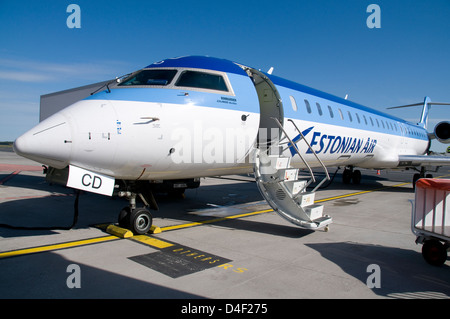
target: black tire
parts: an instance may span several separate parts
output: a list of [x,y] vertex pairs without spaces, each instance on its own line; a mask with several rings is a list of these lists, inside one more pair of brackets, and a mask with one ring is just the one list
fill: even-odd
[[124,207],[120,212],[119,214],[118,221],[119,226],[123,228],[129,229],[130,227],[130,219],[131,211],[130,207]]
[[152,216],[150,212],[146,209],[144,208],[137,208],[131,212],[129,220],[130,221],[130,225],[129,229],[135,234],[142,235],[142,234],[146,234],[150,229],[152,225]]
[[348,169],[344,169],[342,177],[344,185],[345,184],[349,184],[351,183],[352,175],[352,171]]
[[440,266],[442,265],[446,262],[447,256],[446,248],[440,241],[432,239],[430,240],[425,241],[422,247],[422,254],[425,260],[430,264],[434,266]]
[[353,184],[358,185],[361,183],[361,177],[362,179],[361,171],[359,170],[354,170],[352,174],[352,180]]

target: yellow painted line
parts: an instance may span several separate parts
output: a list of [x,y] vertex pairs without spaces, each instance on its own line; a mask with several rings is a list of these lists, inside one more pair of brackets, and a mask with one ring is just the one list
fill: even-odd
[[[219,218],[197,222],[183,224],[165,227],[161,227],[161,231],[168,231],[180,229],[193,227],[201,225],[214,223],[222,221],[227,220],[235,219],[245,217],[256,215],[273,211],[273,209],[264,210],[253,212]],[[398,187],[404,186],[410,184],[409,182],[407,183],[402,183],[390,186],[383,187],[371,190],[357,192],[326,198],[314,201],[317,203],[339,199],[354,196],[365,194],[382,190],[389,188]]]
[[161,227],[161,232],[179,229],[192,227],[207,224],[228,220],[234,219],[251,216],[260,214],[273,211],[272,209],[266,209],[268,210],[264,210],[236,215],[235,215],[219,218],[197,222],[190,223],[186,224],[177,225],[164,227]]
[[[119,237],[114,235],[70,242],[37,247],[22,249],[0,253],[0,259],[10,257],[31,254],[80,246],[99,243],[125,238],[129,238],[160,249],[173,246],[173,244],[151,237],[144,235],[130,236],[126,231]],[[203,221],[184,224],[165,227],[160,228],[155,226],[156,233],[173,230],[186,228],[228,220],[236,219],[265,213],[274,211],[271,209],[267,209],[253,212],[235,215]],[[316,200],[315,203],[323,202],[338,199],[365,194],[382,190],[389,188],[405,186],[411,183],[408,182],[379,188],[371,190],[363,191]],[[437,178],[449,177],[450,175],[438,176]]]
[[22,255],[24,255],[43,252],[62,249],[80,246],[98,243],[110,241],[120,239],[116,236],[104,236],[96,238],[89,239],[76,241],[64,243],[49,245],[31,248],[22,249],[6,252],[0,253],[0,258],[4,258]]
[[[364,191],[357,192],[348,194],[331,197],[319,200],[316,200],[315,203],[318,203],[337,199],[344,198],[352,196],[360,195],[373,192],[384,190],[391,188],[400,187],[407,185],[411,185],[411,182],[407,182],[405,183],[401,183],[394,185],[381,187],[376,189]],[[445,175],[436,177],[434,178],[442,178],[450,176],[450,173],[449,175]]]
[[383,190],[390,188],[399,187],[411,184],[411,183],[407,182],[409,183],[403,183],[390,186],[383,187],[371,190],[357,192],[348,194],[340,195],[323,199],[317,200],[314,202],[317,203],[334,200],[348,197],[360,195],[378,191]]
[[149,237],[145,235],[137,235],[130,238],[136,241],[138,241],[147,245],[148,245],[161,249],[173,246],[173,244],[167,242],[151,237]]

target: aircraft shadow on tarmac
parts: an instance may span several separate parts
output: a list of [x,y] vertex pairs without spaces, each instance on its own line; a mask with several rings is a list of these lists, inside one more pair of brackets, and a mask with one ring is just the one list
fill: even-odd
[[[50,185],[45,182],[44,176],[29,176],[18,174],[6,182],[2,187],[14,187],[23,189],[23,194],[15,195],[17,199],[12,199],[0,204],[0,224],[29,227],[53,227],[57,228],[70,226],[73,220],[75,195],[74,190],[60,185]],[[155,218],[165,218],[176,219],[187,222],[196,222],[213,218],[215,217],[192,214],[190,212],[209,208],[213,205],[222,207],[257,202],[263,199],[254,182],[247,177],[240,183],[227,183],[224,178],[224,184],[219,183],[214,185],[201,185],[200,188],[187,190],[185,199],[174,198],[164,194],[155,194],[160,210],[151,212]],[[90,193],[82,193],[79,202],[79,218],[74,228],[87,228],[97,224],[110,223],[116,223],[118,214],[123,207],[128,205],[127,201],[121,198],[104,196]],[[236,219],[219,222],[215,225],[293,238],[297,238],[308,235],[311,231],[291,225],[275,224],[253,221],[246,219]],[[328,185],[327,190],[346,188],[350,191],[370,190],[382,188],[380,176],[368,176],[367,182],[360,185],[342,185],[341,180],[341,174],[337,173],[333,182]],[[0,227],[0,236],[5,237],[46,235],[56,233],[52,230],[31,230],[11,229]],[[396,187],[387,190],[396,192],[412,192],[412,189]],[[27,197],[29,191],[46,191],[41,197],[35,192],[31,196]],[[346,205],[355,204],[354,202],[340,201],[336,205]],[[266,204],[264,209],[270,208]],[[320,181],[320,172],[318,177]]]
[[[211,209],[211,199],[214,195],[214,207],[226,208],[235,205],[257,202],[251,207],[256,210],[271,209],[264,201],[258,205],[262,198],[255,184],[248,184],[243,187],[250,187],[243,196],[234,196],[237,188],[231,185],[207,185],[195,190],[188,190],[184,199],[171,197],[165,194],[155,194],[160,210],[151,212],[154,218],[179,220],[183,223],[199,222],[219,218],[212,215],[199,215],[194,212]],[[33,198],[23,198],[0,203],[0,224],[22,227],[41,227],[58,228],[71,226],[74,216],[74,210],[75,194],[70,190],[60,186],[55,186],[55,193],[49,196]],[[73,229],[88,228],[99,224],[116,223],[118,214],[121,208],[129,204],[125,199],[114,197],[113,198],[89,193],[82,193],[79,198],[79,213],[77,222]],[[230,219],[208,225],[212,227],[224,227],[293,238],[299,238],[312,232],[292,225],[285,225],[281,219],[281,224],[275,224],[245,219]],[[0,237],[16,237],[46,235],[55,234],[57,230],[13,229],[6,227],[0,227]],[[238,213],[252,212],[243,210]]]
[[372,270],[367,270],[369,265],[375,264],[380,267],[379,278],[380,288],[371,288],[375,294],[388,297],[405,299],[414,298],[435,298],[450,297],[450,268],[447,264],[440,267],[432,266],[426,263],[419,252],[400,248],[350,242],[338,242],[336,243],[307,243],[305,245],[317,251],[325,258],[339,266],[342,270],[365,284],[369,281],[373,283],[373,279],[368,279],[370,275],[375,272]]
[[[66,271],[68,266],[74,263],[57,253],[52,252],[11,258],[1,260],[2,273],[9,276],[0,276],[2,284],[0,286],[0,299],[26,299],[30,298],[35,299],[71,299],[124,298],[139,299],[143,298],[192,299],[199,299],[204,297],[129,277],[125,274],[120,274],[77,262],[76,263],[80,268],[80,288],[68,288],[67,283],[70,272]],[[102,258],[100,252],[98,257]]]

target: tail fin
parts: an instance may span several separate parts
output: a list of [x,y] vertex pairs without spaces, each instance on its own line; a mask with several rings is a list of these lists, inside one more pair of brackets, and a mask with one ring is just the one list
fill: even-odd
[[429,97],[427,95],[424,99],[422,113],[420,120],[421,121],[417,124],[421,127],[425,129],[427,129],[428,115],[429,111],[431,107],[431,101]]
[[432,105],[450,105],[450,103],[431,102],[430,98],[427,95],[424,99],[423,103],[418,103],[406,105],[391,107],[390,107],[386,109],[391,109],[409,107],[422,105],[423,107],[421,116],[420,121],[417,125],[424,128],[424,129],[428,129],[427,128],[428,117],[429,111]]

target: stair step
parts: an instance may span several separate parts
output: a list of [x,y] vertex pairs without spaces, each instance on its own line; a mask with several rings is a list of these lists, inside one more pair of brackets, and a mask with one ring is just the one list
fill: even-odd
[[323,216],[319,218],[318,218],[312,221],[317,225],[317,228],[321,228],[326,226],[332,223],[332,218],[329,216]]
[[284,181],[284,184],[289,193],[293,196],[292,197],[296,196],[298,193],[303,192],[308,182],[307,180],[290,180],[288,181]]
[[315,220],[323,216],[323,205],[319,204],[314,204],[312,205],[311,205],[304,207],[304,209],[306,213],[310,218],[311,220]]
[[301,205],[299,206],[304,207],[309,206],[314,204],[315,197],[315,193],[313,192],[304,192],[297,196],[296,201]]
[[[314,176],[310,168],[310,177],[299,176],[299,169],[290,167],[291,157],[282,156],[278,154],[268,155],[267,151],[258,147],[255,151],[255,156],[254,169],[257,185],[261,193],[271,207],[282,217],[292,223],[301,227],[309,229],[318,229],[326,226],[332,222],[331,217],[323,215],[323,205],[318,204],[314,204],[315,198],[315,193],[306,191],[307,186],[314,180]],[[278,147],[275,143],[273,146]]]
[[298,178],[298,169],[288,168],[290,169],[282,169],[278,170],[278,176],[280,180],[289,181],[296,181]]
[[[290,158],[286,157],[277,157],[276,156],[275,167],[277,170],[284,169],[288,169],[290,166]],[[270,157],[272,157],[271,155]]]

